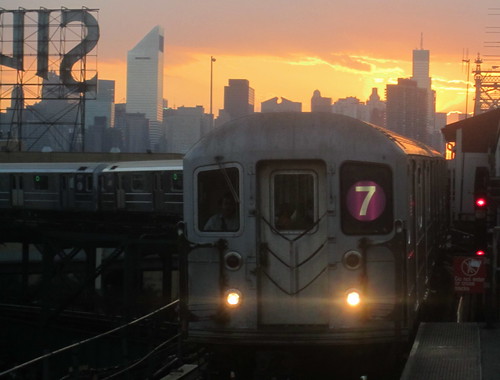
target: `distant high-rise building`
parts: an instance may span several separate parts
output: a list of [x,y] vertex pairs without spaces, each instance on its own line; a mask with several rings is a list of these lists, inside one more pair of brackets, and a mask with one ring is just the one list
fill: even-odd
[[52,72],[49,72],[47,78],[43,78],[42,89],[42,100],[32,105],[28,105],[23,113],[23,125],[22,136],[24,145],[27,151],[80,151],[82,146],[81,121],[81,114],[72,101],[64,98],[67,89],[61,84],[59,76]]
[[315,90],[311,99],[311,112],[332,112],[331,108],[332,104],[332,98],[322,97],[320,92],[319,90]]
[[430,143],[431,139],[435,129],[435,107],[436,99],[435,101],[436,93],[431,89],[432,80],[430,76],[430,51],[423,49],[423,41],[422,39],[420,49],[413,50],[412,80],[416,81],[418,87],[426,90],[427,107],[426,134],[429,138],[424,139],[425,142]]
[[447,125],[447,113],[435,113],[435,128],[431,137],[430,145],[442,153],[446,152],[445,151],[445,143],[443,134],[441,133],[441,129]]
[[229,79],[228,86],[224,86],[224,113],[228,115],[230,120],[249,114],[254,113],[254,108],[255,94],[254,89],[249,86],[249,81],[245,79]]
[[143,113],[126,113],[124,118],[125,126],[123,135],[124,137],[124,152],[140,153],[144,153],[150,150],[150,146],[148,142],[149,128],[148,120]]
[[106,117],[104,124],[106,128],[110,128],[114,126],[114,107],[115,81],[111,80],[98,80],[97,85],[97,93],[95,99],[86,100],[85,107],[85,127],[88,128],[93,125],[99,125],[103,122],[102,118],[98,123],[94,122],[96,117]]
[[429,50],[417,49],[413,50],[413,54],[412,79],[417,82],[417,86],[420,88],[424,88],[429,90],[431,87],[431,79],[429,75],[430,58],[430,54]]
[[195,143],[205,134],[210,130],[211,122],[211,116],[204,113],[204,109],[201,105],[194,107],[180,107],[174,110],[170,109],[165,113],[166,135],[166,152],[185,154],[191,147]]
[[348,116],[364,121],[368,121],[367,109],[365,104],[355,97],[348,97],[339,99],[333,104],[331,108],[332,112]]
[[261,113],[274,112],[302,112],[302,103],[298,102],[294,102],[284,98],[281,98],[281,102],[278,103],[278,97],[274,97],[261,103]]
[[126,110],[128,114],[137,113],[143,113],[149,121],[149,132],[150,146],[154,149],[160,137],[163,117],[163,79],[164,31],[160,26],[156,26],[131,50],[128,52],[127,63],[127,101]]
[[367,121],[373,124],[385,127],[386,103],[380,99],[377,88],[372,88],[372,92],[369,98],[366,103],[368,111],[368,119]]
[[417,82],[410,79],[398,78],[398,85],[387,85],[386,90],[386,127],[391,130],[408,137],[424,142],[426,142],[428,135],[426,130],[427,120],[427,90],[418,87]]

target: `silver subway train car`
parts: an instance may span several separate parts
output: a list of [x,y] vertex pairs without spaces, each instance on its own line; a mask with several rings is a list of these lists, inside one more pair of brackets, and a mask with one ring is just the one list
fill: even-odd
[[322,345],[331,346],[350,344],[405,341],[414,325],[429,288],[429,280],[446,225],[446,166],[443,157],[431,148],[382,128],[341,115],[322,113],[272,113],[253,115],[235,120],[217,129],[194,145],[184,158],[184,209],[185,231],[192,248],[187,257],[187,335],[191,341],[223,347]]
[[169,160],[77,163],[73,162],[58,162],[0,163],[0,208],[3,217],[15,218],[29,215],[42,218],[54,216],[57,221],[60,215],[85,221],[87,216],[94,216],[88,221],[115,219],[122,220],[126,217],[139,222],[138,215],[152,218],[159,215],[172,216],[173,220],[181,220],[183,211],[183,177],[182,160],[173,159]]

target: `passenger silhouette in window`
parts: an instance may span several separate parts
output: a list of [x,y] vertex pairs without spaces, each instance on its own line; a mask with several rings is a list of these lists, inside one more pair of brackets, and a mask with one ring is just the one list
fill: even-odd
[[204,231],[237,231],[239,228],[239,219],[237,203],[235,201],[231,193],[225,193],[220,202],[220,212],[216,214],[209,218],[204,227]]
[[276,221],[276,228],[279,230],[287,230],[291,229],[292,225],[292,218],[293,210],[290,204],[288,203],[283,203],[279,206],[278,211],[278,213]]
[[292,206],[289,202],[284,202],[278,207],[278,211],[275,225],[277,230],[303,230],[307,229],[311,227],[313,223],[312,218],[307,212],[311,210],[304,204],[300,204],[297,206]]

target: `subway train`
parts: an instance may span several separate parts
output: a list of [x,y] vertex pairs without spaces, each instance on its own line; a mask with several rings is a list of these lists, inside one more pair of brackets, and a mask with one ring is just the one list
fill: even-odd
[[183,206],[183,185],[182,160],[161,160],[155,161],[67,163],[0,163],[0,209],[4,218],[29,216],[40,219],[44,218],[56,220],[59,216],[64,215],[69,219],[73,215],[83,222],[86,214],[91,219],[98,218],[104,221],[111,216],[120,218],[125,215],[133,219],[140,215],[170,215],[178,220],[182,218]]
[[325,113],[262,113],[236,119],[215,130],[196,143],[184,157],[184,233],[190,247],[184,284],[186,294],[185,309],[187,339],[229,354],[250,348],[337,347],[349,345],[406,342],[418,320],[420,311],[430,289],[430,278],[447,230],[447,174],[445,159],[436,150],[383,128],[342,115]]

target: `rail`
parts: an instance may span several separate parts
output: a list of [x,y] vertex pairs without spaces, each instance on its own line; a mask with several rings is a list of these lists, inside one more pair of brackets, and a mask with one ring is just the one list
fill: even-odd
[[[0,378],[4,376],[13,374],[18,371],[51,358],[65,352],[82,346],[91,342],[116,333],[146,320],[163,311],[176,307],[181,302],[177,299],[151,312],[141,317],[105,332],[92,337],[53,351],[18,365],[0,373]],[[140,364],[156,352],[167,345],[180,337],[180,333],[178,333],[154,348],[146,355],[123,369],[119,369],[118,372],[106,377],[106,379],[110,379],[130,370]]]

